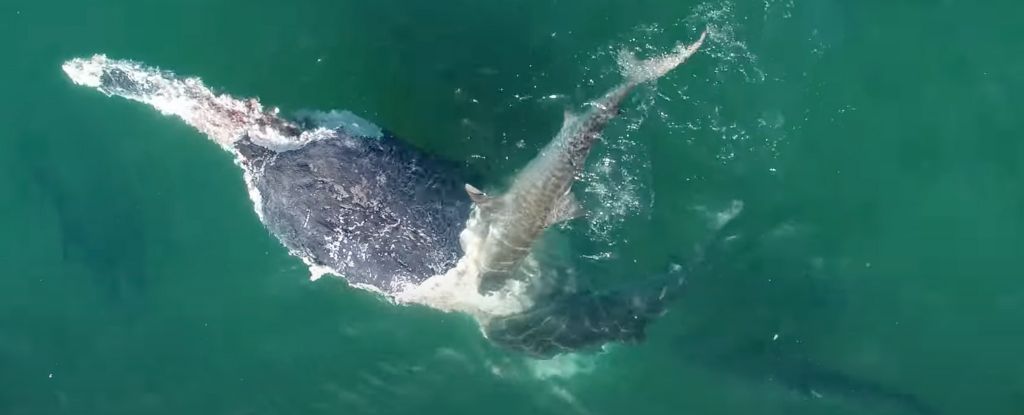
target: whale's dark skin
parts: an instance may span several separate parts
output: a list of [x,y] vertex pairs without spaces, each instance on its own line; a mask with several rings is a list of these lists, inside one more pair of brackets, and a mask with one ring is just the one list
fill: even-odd
[[[471,204],[462,187],[472,175],[460,165],[427,155],[387,134],[379,138],[353,137],[339,130],[334,138],[309,143],[300,148],[279,153],[268,150],[245,139],[238,141],[235,146],[255,173],[253,182],[262,197],[262,213],[267,227],[287,248],[341,273],[351,283],[371,286],[387,293],[398,291],[400,283],[419,283],[432,276],[441,274],[453,267],[461,255],[458,236],[470,214]],[[343,253],[338,255],[332,244],[341,244]]]

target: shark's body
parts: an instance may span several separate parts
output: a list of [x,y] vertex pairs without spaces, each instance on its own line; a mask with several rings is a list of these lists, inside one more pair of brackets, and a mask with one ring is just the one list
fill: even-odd
[[[432,157],[350,113],[311,113],[293,120],[280,116],[277,110],[264,108],[257,100],[215,94],[197,78],[180,78],[171,73],[130,61],[109,59],[101,54],[88,59],[72,59],[62,67],[74,83],[149,105],[165,114],[177,116],[231,153],[241,168],[258,217],[292,254],[304,260],[314,272],[338,274],[354,285],[402,302],[401,294],[461,263],[465,241],[459,237],[466,232],[472,205],[463,192],[463,184],[474,180],[463,166]],[[661,313],[667,301],[664,290],[632,289],[602,291],[589,299],[587,293],[566,291],[536,298],[529,309],[482,320],[485,333],[499,344],[541,357],[616,341],[637,340],[650,318]],[[605,96],[585,115],[569,119],[557,140],[519,176],[532,175],[546,181],[536,188],[519,179],[507,197],[502,222],[490,222],[490,229],[518,239],[518,245],[528,251],[539,232],[555,217],[561,217],[561,203],[597,134],[616,113],[619,103],[636,85],[664,74],[696,49],[692,46],[634,68],[628,81]],[[677,275],[651,280],[664,286],[679,287]],[[550,330],[550,320],[566,322],[556,330]],[[526,209],[518,214],[511,207],[518,203]],[[527,227],[501,226],[522,221]],[[546,323],[545,330],[532,330]],[[663,63],[664,70],[652,67]]]
[[482,212],[487,228],[477,266],[481,272],[481,289],[486,290],[500,288],[518,269],[545,228],[557,222],[570,219],[582,213],[570,190],[595,142],[609,122],[619,114],[621,102],[640,84],[657,80],[678,66],[699,49],[707,35],[703,32],[699,39],[691,45],[680,45],[673,53],[641,62],[628,53],[621,54],[619,63],[625,78],[624,82],[590,104],[590,108],[582,114],[576,115],[566,111],[563,125],[555,137],[515,178],[507,192],[498,197],[490,197],[475,187],[467,185],[466,190]]

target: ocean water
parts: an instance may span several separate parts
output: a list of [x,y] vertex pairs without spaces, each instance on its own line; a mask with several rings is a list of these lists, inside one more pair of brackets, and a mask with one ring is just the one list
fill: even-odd
[[[1024,410],[1024,282],[1018,260],[1024,252],[1024,146],[1020,136],[1024,65],[1019,2],[778,0],[749,1],[324,1],[3,1],[0,8],[0,414],[623,414],[1021,414]],[[499,349],[482,337],[472,318],[419,307],[396,306],[332,277],[310,282],[307,269],[262,228],[230,156],[184,124],[139,105],[74,86],[59,70],[63,60],[100,53],[146,62],[192,76],[235,96],[254,96],[285,111],[349,109],[427,151],[468,164],[497,184],[529,160],[560,126],[563,108],[578,106],[618,81],[613,56],[622,47],[653,53],[694,38],[706,26],[713,32],[704,50],[669,77],[633,97],[593,155],[578,191],[589,216],[557,231],[572,241],[580,273],[602,284],[629,283],[692,255],[694,244],[707,238],[715,214],[741,200],[745,210],[727,229],[728,240],[690,280],[686,294],[650,328],[646,342],[539,361]]]

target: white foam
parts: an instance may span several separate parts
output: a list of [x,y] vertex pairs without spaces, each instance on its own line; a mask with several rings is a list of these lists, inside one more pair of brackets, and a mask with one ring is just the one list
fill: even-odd
[[277,108],[264,108],[256,98],[238,99],[225,94],[217,95],[198,78],[178,78],[172,73],[127,60],[110,59],[100,54],[87,59],[76,58],[63,63],[62,69],[74,83],[93,88],[109,96],[118,96],[150,105],[166,116],[177,116],[227,150],[234,152],[233,143],[247,136],[255,143],[275,151],[282,151],[300,147],[311,141],[335,136],[333,130],[324,128],[303,131],[296,125],[279,117]]
[[719,75],[725,75],[735,72],[740,73],[746,82],[757,83],[765,81],[767,76],[758,63],[758,58],[749,48],[746,43],[739,39],[737,33],[737,28],[741,27],[740,20],[736,15],[736,8],[733,2],[728,0],[713,0],[701,4],[695,7],[693,13],[681,23],[697,27],[704,26],[708,27],[708,40],[711,47],[707,49],[707,53],[711,55],[716,64],[715,73]]
[[479,213],[475,208],[466,226],[460,234],[460,240],[464,253],[454,268],[443,274],[434,276],[419,284],[409,284],[396,294],[395,299],[402,303],[413,303],[426,305],[439,310],[451,312],[455,311],[466,313],[474,317],[483,326],[493,317],[521,312],[533,304],[525,293],[526,283],[512,280],[504,288],[483,295],[479,291],[481,273],[477,265],[482,254],[482,230],[483,224],[479,217]]
[[576,353],[565,353],[546,360],[528,360],[526,363],[532,375],[539,379],[567,379],[582,374],[592,373],[596,367],[598,355],[584,355]]
[[633,139],[631,130],[624,139],[612,140],[597,153],[598,158],[593,168],[586,169],[581,175],[582,191],[588,198],[596,202],[587,204],[587,216],[588,236],[592,239],[611,245],[615,240],[614,233],[621,228],[626,221],[650,211],[653,203],[652,194],[647,188],[649,179],[648,173],[650,166],[642,147],[646,145],[641,139]]
[[296,256],[302,257],[308,268],[310,272],[310,281],[316,281],[326,275],[331,274],[336,274],[336,271],[329,267],[313,263],[309,258],[305,258],[300,255],[292,254]]
[[708,222],[712,230],[720,230],[723,228],[740,214],[744,208],[744,204],[742,200],[731,200],[729,205],[718,210],[714,210],[704,205],[699,205],[693,206],[693,210],[703,215]]
[[298,117],[307,119],[313,124],[325,128],[332,129],[342,129],[346,134],[357,137],[374,138],[380,138],[383,134],[383,130],[375,124],[347,110],[332,110],[327,112],[319,111],[302,111],[297,114]]
[[76,84],[94,88],[98,88],[102,85],[101,78],[103,71],[103,67],[102,62],[106,60],[104,55],[97,55],[91,60],[74,59],[63,64],[62,69],[70,78]]
[[251,168],[244,163],[243,160],[237,152],[233,151],[232,152],[235,156],[235,164],[242,168],[243,174],[243,180],[246,186],[248,196],[253,204],[254,210],[262,224],[266,222],[263,214],[263,199],[261,194],[256,186],[254,173]]
[[715,213],[713,219],[713,229],[718,230],[722,228],[742,212],[744,205],[741,200],[732,200],[729,207]]

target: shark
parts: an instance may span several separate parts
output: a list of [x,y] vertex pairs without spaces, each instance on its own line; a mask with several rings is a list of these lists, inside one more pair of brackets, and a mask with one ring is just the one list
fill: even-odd
[[545,229],[553,225],[583,215],[583,210],[570,190],[584,166],[589,153],[609,122],[619,115],[622,103],[639,85],[655,81],[672,71],[698,51],[707,36],[706,29],[694,43],[677,45],[671,53],[641,61],[631,52],[625,49],[619,53],[618,62],[624,81],[597,99],[590,102],[586,111],[580,114],[566,110],[561,128],[552,140],[515,176],[506,192],[493,196],[468,183],[465,190],[481,214],[485,229],[476,265],[480,273],[480,289],[485,292],[501,289],[515,274]]

